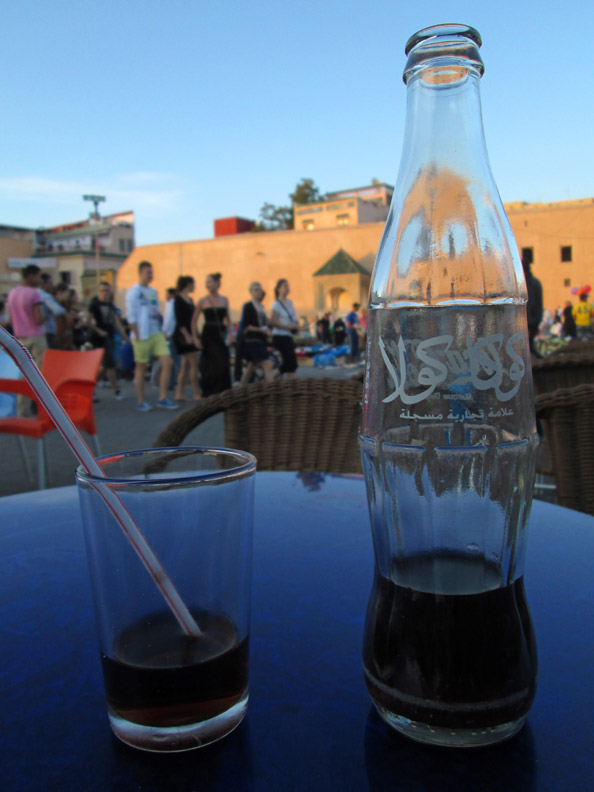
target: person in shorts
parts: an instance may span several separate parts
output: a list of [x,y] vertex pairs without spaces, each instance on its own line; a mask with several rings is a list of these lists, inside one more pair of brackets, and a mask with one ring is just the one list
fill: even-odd
[[[44,353],[47,348],[45,333],[45,313],[43,309],[43,300],[39,290],[41,285],[41,270],[36,264],[30,264],[22,270],[22,283],[14,288],[8,293],[7,302],[7,311],[13,330],[14,335],[29,352],[40,369]],[[19,416],[25,416],[30,406],[30,401],[20,394],[17,399],[17,407]]]
[[123,326],[113,303],[113,297],[110,284],[105,281],[100,281],[98,288],[98,294],[90,301],[88,311],[90,317],[91,331],[91,341],[94,347],[103,349],[104,353],[102,361],[102,366],[116,399],[120,400],[125,398],[117,383],[115,353],[115,335],[117,331],[124,338],[125,330]]
[[172,368],[172,360],[166,338],[162,331],[157,290],[148,285],[153,281],[153,267],[149,261],[141,261],[138,267],[139,281],[126,292],[126,306],[135,360],[135,370],[134,381],[138,403],[137,409],[144,412],[151,410],[153,406],[147,402],[144,395],[145,374],[152,357],[158,358],[161,365],[159,380],[159,397],[156,406],[160,408],[174,410],[179,407],[174,402],[166,397]]

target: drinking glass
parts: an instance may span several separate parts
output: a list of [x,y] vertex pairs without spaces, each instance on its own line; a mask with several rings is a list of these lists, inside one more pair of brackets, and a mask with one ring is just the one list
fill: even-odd
[[[220,739],[241,723],[247,709],[250,597],[255,457],[236,450],[183,447],[132,451],[110,455],[99,460],[106,478],[95,477],[78,468],[77,482],[83,521],[109,719],[114,732],[124,743],[149,751],[185,751]],[[167,579],[156,581],[153,565],[143,563],[143,551],[125,534],[103,494],[107,489],[115,494],[142,534]],[[181,618],[176,602],[187,608],[188,617]],[[167,598],[168,587],[174,587],[175,597]]]

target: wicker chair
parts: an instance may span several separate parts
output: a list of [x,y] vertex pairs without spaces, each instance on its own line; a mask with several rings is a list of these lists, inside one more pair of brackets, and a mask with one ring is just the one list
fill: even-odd
[[542,423],[544,434],[552,461],[553,470],[556,481],[557,500],[560,505],[594,515],[594,385],[586,384],[575,387],[559,389],[551,393],[542,394],[536,398],[536,413]]
[[259,470],[349,473],[361,471],[358,437],[361,418],[362,384],[351,380],[339,380],[327,378],[305,378],[243,386],[206,398],[175,419],[157,438],[155,447],[178,446],[191,430],[210,417],[220,412],[225,414],[225,446],[248,451],[256,456]]
[[552,392],[561,388],[569,388],[584,384],[594,384],[594,352],[577,352],[573,354],[554,355],[534,361],[532,365],[532,370],[535,396]]

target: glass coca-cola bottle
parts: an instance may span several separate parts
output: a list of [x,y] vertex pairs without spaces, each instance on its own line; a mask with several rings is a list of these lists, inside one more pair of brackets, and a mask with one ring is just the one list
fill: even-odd
[[484,68],[479,52],[481,37],[472,27],[441,24],[414,34],[406,45],[407,116],[403,152],[391,208],[376,259],[371,286],[361,445],[375,552],[375,575],[367,613],[363,654],[365,679],[374,704],[384,719],[402,733],[420,741],[457,746],[483,745],[503,740],[519,731],[533,700],[536,682],[536,649],[523,584],[526,525],[531,505],[537,444],[526,317],[526,290],[518,251],[489,167],[482,125],[479,84]]

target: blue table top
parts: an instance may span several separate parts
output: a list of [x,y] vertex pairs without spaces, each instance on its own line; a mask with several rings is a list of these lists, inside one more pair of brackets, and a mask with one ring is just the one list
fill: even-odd
[[359,478],[314,474],[258,473],[256,485],[250,696],[248,715],[238,730],[217,744],[185,754],[162,756],[135,751],[113,739],[107,721],[77,495],[74,487],[0,498],[0,609],[2,732],[0,747],[3,790],[101,791],[112,790],[249,790],[283,792],[306,790],[427,790],[431,791],[591,790],[594,784],[594,681],[594,518],[537,501],[531,516],[526,584],[539,649],[539,686],[527,724],[517,737],[496,747],[463,751],[419,745],[390,731],[374,712],[364,685],[361,666],[362,629],[373,569],[372,549],[363,481]]

